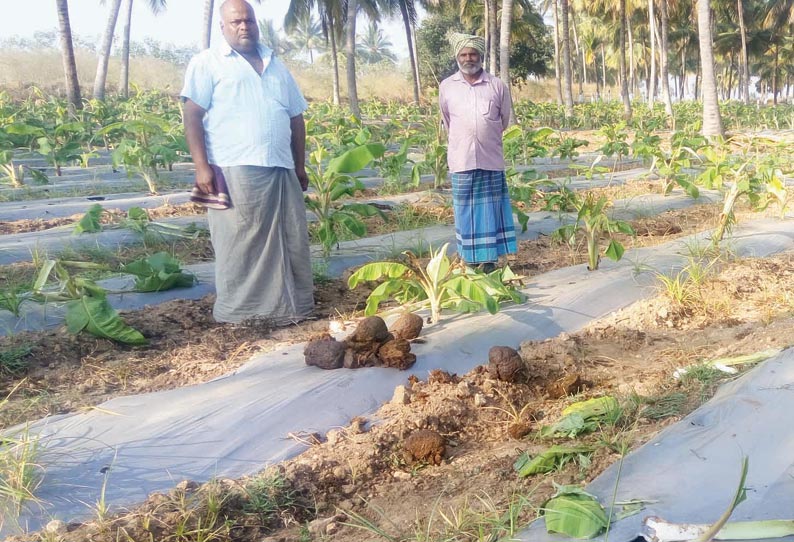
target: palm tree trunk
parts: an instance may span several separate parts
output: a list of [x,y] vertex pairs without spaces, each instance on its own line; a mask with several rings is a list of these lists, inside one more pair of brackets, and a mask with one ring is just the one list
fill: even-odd
[[778,96],[778,71],[779,51],[779,47],[776,43],[774,46],[775,50],[774,57],[774,61],[772,79],[772,83],[773,105],[777,106]]
[[202,35],[202,48],[206,49],[210,47],[212,27],[214,0],[205,0],[204,7],[204,11]]
[[56,0],[56,6],[58,13],[63,66],[68,99],[70,106],[76,110],[82,109],[82,101],[74,53],[68,9],[68,0]]
[[681,51],[681,90],[680,94],[682,101],[685,93],[686,77],[686,44],[683,45]]
[[744,20],[743,9],[743,0],[737,0],[737,9],[741,40],[740,75],[739,74],[740,98],[745,104],[749,104],[749,65],[747,47],[747,34]]
[[624,111],[624,120],[629,121],[632,116],[632,110],[631,103],[629,98],[628,81],[626,69],[626,0],[619,0],[619,12],[620,24],[619,63],[621,86],[620,90]]
[[568,119],[573,116],[572,76],[570,46],[570,37],[568,19],[568,0],[561,0],[562,36],[561,35],[562,51],[563,73],[564,77],[563,92],[565,111],[565,115]]
[[632,29],[628,21],[628,17],[625,8],[625,4],[624,2],[623,19],[625,22],[624,30],[628,36],[629,66],[629,85],[630,93],[636,97],[638,89],[638,86],[636,74],[636,66],[634,50],[634,42]]
[[[500,33],[500,68],[499,72],[500,78],[507,87],[507,92],[510,93],[511,86],[509,70],[510,68],[510,39],[512,22],[513,6],[513,0],[502,0],[502,11]],[[514,110],[511,106],[510,117],[510,122],[515,124],[515,115]]]
[[110,56],[115,28],[121,4],[121,0],[114,0],[111,5],[105,30],[103,36],[98,62],[93,91],[93,97],[99,100],[104,100],[109,58]]
[[411,24],[406,3],[406,0],[399,0],[399,5],[404,25],[406,35],[408,50],[408,55],[410,60],[413,83],[413,87],[414,101],[418,103],[420,98],[419,80],[417,76],[416,61],[413,44],[411,29]]
[[357,93],[357,88],[355,60],[356,22],[358,0],[348,0],[347,4],[347,34],[346,38],[347,74],[348,95],[352,114],[358,119],[360,119],[360,110]]
[[570,2],[569,3],[569,7],[570,19],[573,32],[575,51],[575,57],[577,61],[581,58],[581,69],[579,75],[579,96],[583,96],[584,63],[584,55],[583,48],[580,44],[578,37],[575,12]]
[[122,35],[121,68],[119,87],[119,93],[123,98],[127,98],[129,94],[129,53],[130,35],[133,0],[127,0],[125,17]]
[[650,68],[648,82],[648,104],[652,107],[655,100],[656,88],[656,41],[655,37],[656,31],[655,27],[656,25],[654,9],[654,0],[648,0],[649,33],[650,35],[650,53],[651,57],[650,62]]
[[601,49],[602,65],[602,78],[603,82],[602,87],[604,94],[606,94],[607,82],[606,62],[605,57],[605,50],[604,45],[602,42],[600,48]]
[[332,74],[333,96],[333,104],[338,106],[341,102],[340,84],[338,60],[338,54],[336,40],[336,35],[337,31],[336,24],[331,16],[328,20],[332,59]]
[[552,5],[554,20],[554,64],[556,84],[557,102],[559,104],[563,104],[562,85],[562,79],[560,55],[560,41],[559,20],[558,5],[557,0],[552,0],[553,7]]
[[666,113],[672,123],[674,117],[673,113],[669,81],[668,37],[668,19],[667,0],[661,0],[660,5],[661,32],[660,39],[660,64],[662,96]]
[[416,30],[415,25],[411,24],[411,40],[413,48],[414,56],[413,67],[414,71],[414,75],[416,79],[417,85],[419,87],[420,97],[421,99],[421,78],[419,70],[418,51],[417,43],[416,38]]
[[703,100],[703,117],[702,132],[704,136],[723,136],[723,129],[719,108],[713,53],[713,43],[711,25],[711,13],[709,0],[697,0],[697,15],[702,77]]
[[498,27],[497,23],[498,13],[498,0],[487,0],[488,18],[488,31],[490,39],[489,50],[489,65],[490,73],[497,73],[498,51],[497,39],[498,33]]

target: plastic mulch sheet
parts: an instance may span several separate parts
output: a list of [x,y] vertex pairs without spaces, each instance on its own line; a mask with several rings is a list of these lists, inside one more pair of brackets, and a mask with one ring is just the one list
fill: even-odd
[[[302,344],[258,356],[234,373],[201,385],[144,395],[116,398],[101,405],[97,409],[48,418],[32,425],[29,432],[39,435],[43,452],[41,459],[46,475],[38,493],[44,504],[27,510],[19,521],[32,530],[54,518],[69,520],[91,515],[87,503],[97,502],[107,469],[106,501],[116,507],[142,501],[150,492],[167,490],[183,479],[202,481],[215,477],[239,477],[299,453],[305,446],[289,437],[289,433],[324,431],[347,424],[352,417],[372,412],[391,397],[395,386],[404,383],[411,372],[424,379],[433,368],[461,374],[487,361],[487,351],[494,345],[518,346],[521,341],[545,338],[576,330],[595,319],[655,293],[654,271],[638,273],[633,260],[662,273],[685,266],[685,239],[659,246],[627,252],[621,262],[604,261],[599,272],[589,273],[583,264],[534,277],[525,285],[529,300],[525,304],[507,307],[494,316],[483,314],[460,316],[446,315],[424,334],[425,343],[414,345],[418,361],[410,372],[379,368],[327,371],[304,365]],[[759,257],[794,248],[794,222],[763,220],[735,229],[731,245],[736,254]],[[780,408],[776,426],[762,430],[772,452],[790,458],[792,448],[787,413],[794,409]],[[724,445],[727,461],[718,475],[727,488],[737,479],[740,444]],[[759,477],[771,460],[763,456],[753,457],[750,446],[746,448]],[[770,494],[783,496],[783,478],[764,489]],[[714,491],[715,508],[722,507],[730,491]],[[713,420],[724,418],[728,430],[731,411],[727,406],[713,415]],[[697,500],[696,488],[684,492],[691,503]],[[632,498],[647,496],[630,485]],[[750,398],[742,408],[759,408]],[[761,478],[752,478],[759,488],[768,483]],[[670,462],[678,469],[680,459]],[[709,458],[705,450],[696,454]],[[607,491],[609,483],[597,490]]]
[[[727,508],[737,489],[743,456],[750,458],[746,483],[747,499],[735,509],[730,521],[740,521],[794,518],[794,427],[790,415],[794,410],[794,348],[790,348],[757,367],[737,380],[724,385],[710,401],[625,458],[622,465],[614,464],[586,488],[605,505],[611,503],[617,479],[616,502],[640,499],[650,501],[641,512],[616,522],[611,527],[608,540],[612,542],[633,542],[641,531],[644,517],[657,516],[671,522],[710,524],[716,521]],[[565,540],[570,538],[547,534],[542,520],[514,538],[526,542],[547,542]],[[781,342],[789,341],[791,337],[781,337]],[[790,541],[793,537],[774,539]],[[760,350],[768,345],[758,345]]]

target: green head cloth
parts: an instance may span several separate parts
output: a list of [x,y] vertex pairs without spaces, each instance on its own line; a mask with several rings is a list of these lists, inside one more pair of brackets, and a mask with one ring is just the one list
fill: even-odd
[[468,47],[476,49],[479,53],[481,57],[485,55],[485,42],[484,38],[474,35],[455,33],[450,33],[449,40],[456,58],[462,49]]

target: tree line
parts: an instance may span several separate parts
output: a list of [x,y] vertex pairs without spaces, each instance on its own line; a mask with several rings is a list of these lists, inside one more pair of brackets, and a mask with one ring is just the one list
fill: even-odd
[[[567,116],[573,113],[574,96],[583,100],[586,86],[596,85],[592,99],[620,99],[627,119],[632,115],[631,98],[663,103],[671,117],[673,99],[702,99],[704,106],[703,132],[708,135],[722,134],[718,99],[739,99],[748,104],[752,96],[771,96],[772,102],[794,95],[792,60],[794,56],[794,3],[775,0],[535,0],[376,0],[291,0],[283,25],[288,37],[280,36],[271,21],[260,21],[262,40],[281,54],[307,50],[312,63],[315,52],[326,51],[333,73],[331,94],[334,104],[340,104],[340,62],[345,64],[349,106],[354,115],[360,115],[356,86],[356,61],[371,62],[394,61],[393,46],[407,51],[413,85],[413,100],[420,101],[424,87],[434,86],[455,68],[445,37],[450,30],[478,33],[487,39],[486,69],[516,86],[529,77],[554,76],[557,102],[564,104]],[[109,16],[101,44],[93,95],[100,100],[104,95],[107,65],[118,18],[122,20],[122,74],[119,92],[126,94],[132,0],[110,0]],[[68,13],[68,0],[56,0],[68,95],[75,108],[80,106],[81,98],[76,75]],[[378,25],[387,18],[403,21],[405,41],[394,45],[386,39]],[[214,0],[203,1],[202,45],[208,47],[213,28]],[[361,40],[357,40],[356,20],[361,12],[370,23]],[[166,9],[166,0],[145,0],[154,13]],[[421,22],[418,18],[419,7],[428,14]]]

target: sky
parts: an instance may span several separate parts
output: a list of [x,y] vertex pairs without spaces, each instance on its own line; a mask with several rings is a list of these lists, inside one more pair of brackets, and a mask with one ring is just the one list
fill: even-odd
[[[147,36],[161,42],[184,46],[199,46],[201,38],[204,0],[167,0],[167,9],[155,17],[149,9],[146,0],[138,0],[134,2],[131,32],[133,41],[141,41]],[[29,38],[37,31],[46,31],[58,28],[57,14],[54,0],[0,0],[0,37],[6,38],[15,35]],[[105,26],[110,2],[106,0],[103,6],[99,0],[69,0],[69,9],[72,32],[84,38],[95,38],[99,41]],[[290,0],[263,0],[261,4],[253,4],[258,19],[270,19],[280,31]],[[393,50],[398,57],[407,57],[404,32],[401,20],[384,21],[381,27],[394,46]],[[212,43],[221,38],[217,23],[217,12],[213,20]],[[215,0],[216,11],[222,0]],[[366,23],[359,19],[359,30]],[[117,24],[117,35],[121,28],[120,20]]]

